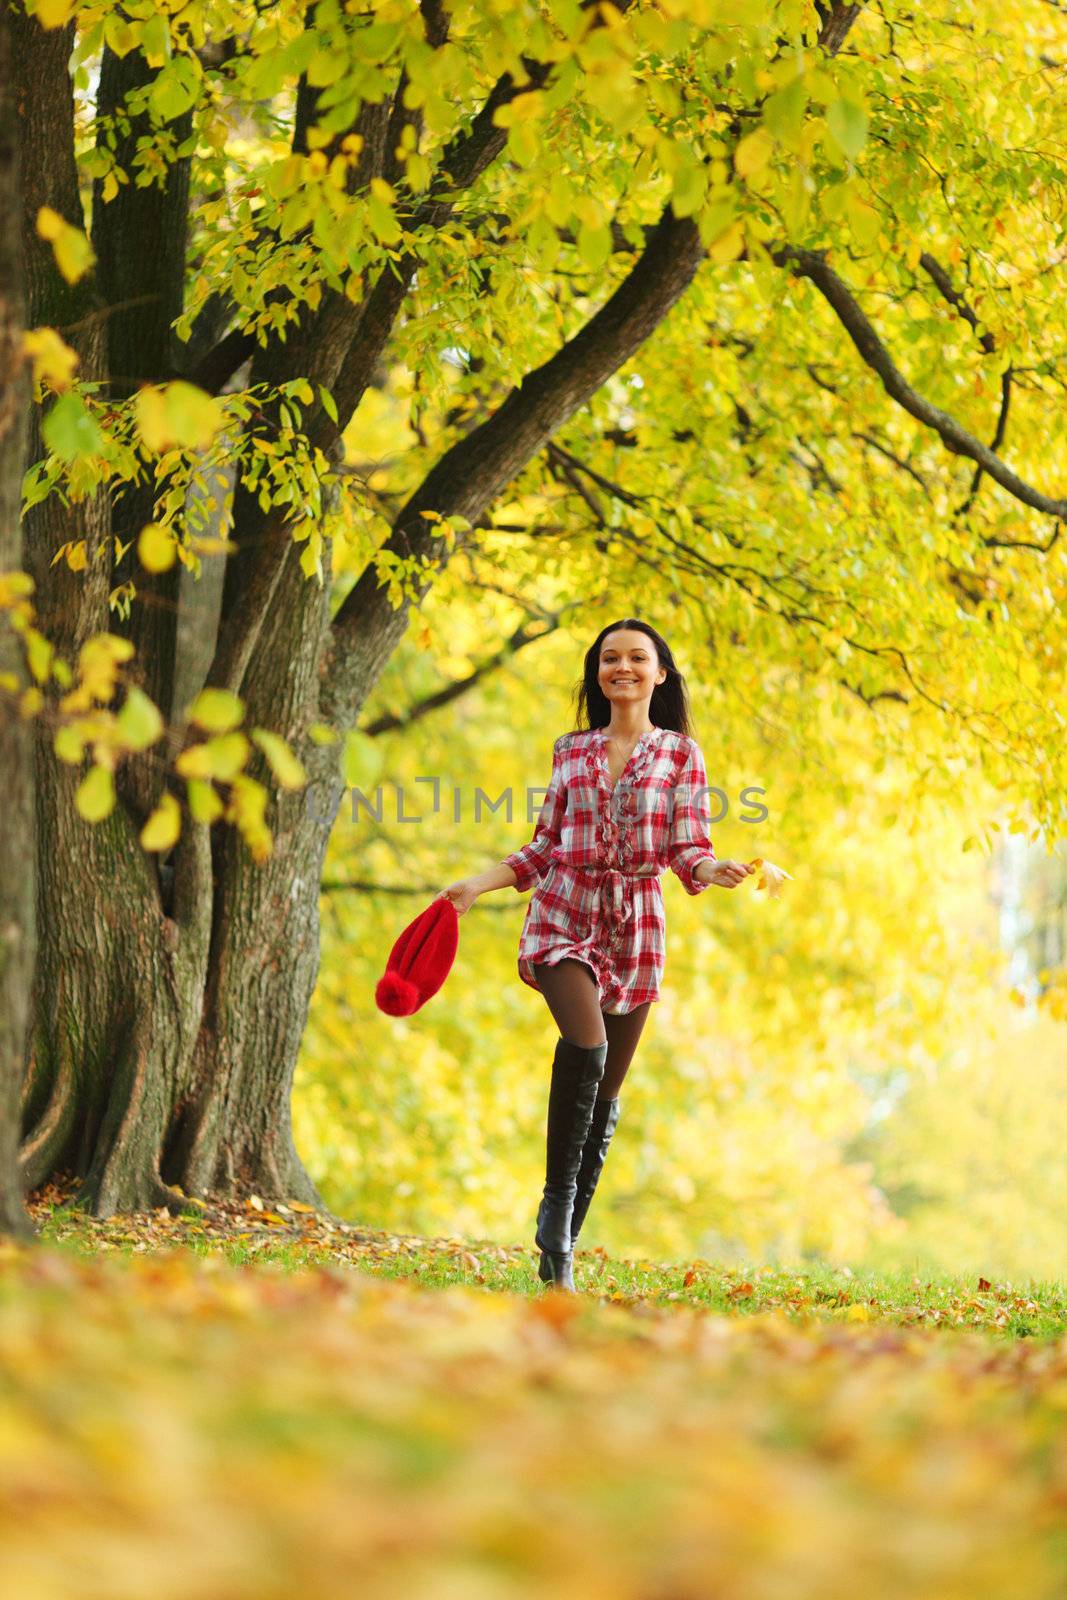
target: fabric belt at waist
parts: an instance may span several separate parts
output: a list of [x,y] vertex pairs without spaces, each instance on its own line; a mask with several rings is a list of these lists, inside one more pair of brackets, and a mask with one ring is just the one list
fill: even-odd
[[596,876],[598,880],[595,905],[598,918],[609,932],[617,936],[633,916],[633,901],[630,881],[637,878],[658,878],[660,874],[655,867],[631,870],[594,864],[581,865],[559,862],[563,866],[573,871]]

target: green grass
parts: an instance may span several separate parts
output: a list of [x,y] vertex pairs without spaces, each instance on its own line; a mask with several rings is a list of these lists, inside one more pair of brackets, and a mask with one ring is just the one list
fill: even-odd
[[[695,1261],[666,1264],[610,1257],[600,1248],[578,1248],[575,1259],[575,1282],[578,1293],[617,1303],[684,1306],[741,1318],[772,1311],[799,1322],[848,1320],[943,1328],[979,1328],[1000,1339],[1058,1340],[1067,1329],[1067,1285],[1051,1280],[1002,1281],[930,1273],[920,1269],[891,1272],[816,1264],[800,1269]],[[33,1209],[41,1240],[84,1255],[104,1251],[133,1256],[178,1247],[200,1256],[219,1256],[234,1266],[269,1264],[288,1271],[312,1266],[345,1267],[381,1278],[411,1281],[430,1290],[463,1285],[490,1293],[544,1294],[536,1274],[537,1254],[530,1246],[482,1240],[426,1239],[367,1229],[332,1227],[314,1215],[279,1217],[274,1213],[230,1206],[222,1214],[193,1207],[177,1219],[156,1214],[96,1220],[66,1204],[44,1202]]]

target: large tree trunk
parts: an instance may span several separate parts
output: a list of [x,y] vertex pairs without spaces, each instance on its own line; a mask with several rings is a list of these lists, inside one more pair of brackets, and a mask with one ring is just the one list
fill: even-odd
[[[9,617],[0,609],[0,772],[4,777],[5,817],[0,833],[0,1232],[30,1238],[34,1232],[23,1205],[18,1160],[19,1101],[30,1009],[35,938],[33,858],[34,836],[32,781],[33,754],[29,723],[19,714],[18,699],[27,682],[22,645]],[[7,9],[0,9],[0,575],[15,572],[21,564],[18,522],[24,446],[24,424],[28,395],[21,344],[23,313],[19,235],[17,157],[13,114],[14,95],[11,28]],[[2,679],[10,678],[16,687],[4,686]]]
[[[168,1197],[159,1179],[159,1155],[187,1070],[202,994],[204,937],[197,950],[197,922],[182,940],[164,907],[158,862],[139,848],[137,807],[121,803],[103,823],[91,825],[79,816],[73,799],[82,772],[56,760],[46,715],[36,727],[37,916],[38,944],[29,1055],[23,1089],[22,1172],[29,1187],[63,1171],[85,1178],[81,1196],[102,1214],[160,1204]],[[59,276],[49,247],[36,234],[37,209],[47,204],[79,228],[83,221],[74,156],[72,91],[68,66],[74,25],[47,31],[16,9],[11,11],[16,50],[18,127],[22,196],[22,237],[31,324],[62,328],[80,357],[79,377],[102,380],[107,375],[107,319],[92,278],[70,286]],[[24,563],[35,579],[41,629],[70,663],[88,638],[112,628],[107,598],[114,579],[110,507],[103,492],[68,509],[54,496],[32,510],[23,523]],[[57,548],[76,533],[87,540],[88,566],[79,574],[51,561]],[[31,461],[42,449],[36,412],[28,440]],[[46,687],[46,708],[56,709],[56,685]]]

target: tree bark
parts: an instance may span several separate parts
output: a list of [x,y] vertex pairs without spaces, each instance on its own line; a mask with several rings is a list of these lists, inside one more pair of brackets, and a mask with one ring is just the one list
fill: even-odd
[[[24,1206],[18,1160],[19,1104],[27,1035],[30,1022],[35,933],[33,855],[34,833],[32,776],[33,750],[29,724],[19,713],[18,698],[27,685],[24,651],[10,618],[0,609],[0,679],[9,676],[19,686],[14,690],[0,686],[0,771],[5,777],[5,819],[0,834],[0,1233],[32,1238],[34,1231]],[[13,43],[8,10],[0,7],[0,574],[15,572],[21,565],[18,524],[28,390],[22,347],[24,313],[19,242],[17,151],[14,126]]]
[[[122,804],[103,822],[92,826],[79,816],[73,799],[82,772],[56,760],[47,712],[56,710],[55,684],[46,685],[46,712],[35,725],[38,950],[34,976],[33,1021],[23,1093],[21,1162],[24,1181],[31,1187],[64,1170],[84,1179],[80,1197],[103,1214],[159,1204],[169,1198],[158,1177],[161,1147],[187,1066],[202,984],[193,941],[175,942],[173,922],[164,913],[157,860],[139,848],[137,818]],[[49,246],[36,235],[37,209],[47,204],[79,228],[84,224],[74,157],[74,109],[69,67],[74,25],[43,31],[34,19],[12,8],[11,23],[15,42],[17,123],[22,195],[22,239],[30,322],[68,329],[68,341],[78,354],[80,378],[107,378],[107,319],[93,278],[69,286],[58,273]],[[103,492],[69,508],[52,495],[23,519],[23,561],[35,579],[40,628],[70,663],[86,639],[110,629],[108,597],[114,575],[110,509]],[[81,574],[51,563],[54,551],[76,533],[87,540],[88,565]],[[36,411],[27,446],[31,462],[43,453]]]
[[[106,324],[109,393],[117,402],[134,393],[143,383],[162,383],[174,369],[179,352],[170,327],[183,305],[191,157],[182,155],[168,165],[164,183],[138,184],[136,158],[138,143],[151,138],[152,124],[147,110],[135,115],[127,109],[127,96],[151,84],[159,76],[137,49],[120,58],[105,46],[101,63],[97,105],[100,118],[116,118],[114,159],[130,177],[106,203],[101,180],[94,182],[92,241],[97,259],[96,280],[100,295],[110,309]],[[112,630],[129,638],[137,649],[137,669],[143,688],[169,719],[175,676],[181,564],[176,562],[164,573],[149,574],[136,561],[136,535],[152,518],[155,485],[148,479],[124,486],[113,502],[111,533],[131,546],[115,567],[114,582],[134,581],[138,592],[127,619],[116,621]],[[155,762],[131,761],[125,774],[126,786],[140,812],[146,816],[158,800],[160,786]],[[168,132],[180,146],[192,131],[191,111],[168,123]]]

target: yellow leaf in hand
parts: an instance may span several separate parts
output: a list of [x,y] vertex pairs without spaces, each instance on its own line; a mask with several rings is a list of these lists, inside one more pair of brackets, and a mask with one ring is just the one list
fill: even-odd
[[763,858],[754,858],[749,864],[760,873],[756,889],[766,889],[770,898],[779,898],[784,881],[793,881],[792,876],[779,867]]

